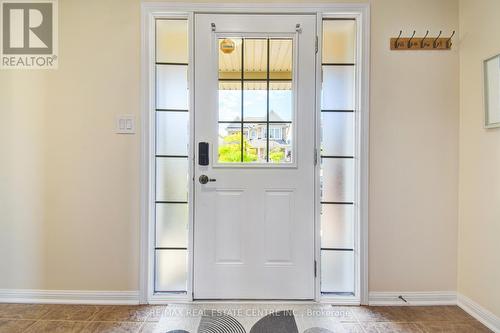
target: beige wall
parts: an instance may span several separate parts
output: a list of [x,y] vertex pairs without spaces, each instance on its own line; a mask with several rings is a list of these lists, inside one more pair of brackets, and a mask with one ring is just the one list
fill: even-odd
[[140,3],[136,0],[81,1],[77,0],[60,0],[59,5],[59,69],[52,71],[0,71],[0,133],[1,137],[0,148],[2,162],[0,166],[0,288],[68,289],[83,290],[138,290],[139,223],[139,145],[140,133],[130,136],[113,134],[116,114],[140,114]]
[[[3,162],[0,168],[1,248],[0,265],[0,288],[82,289],[97,290],[138,290],[139,217],[139,155],[140,133],[130,136],[113,134],[115,114],[140,114],[140,0],[118,0],[96,1],[60,0],[60,69],[48,72],[0,72],[1,134],[0,150]],[[389,52],[388,39],[402,29],[407,33],[416,28],[420,34],[427,29],[433,31],[458,29],[458,3],[454,0],[372,0],[372,53],[370,227],[370,291],[427,291],[456,289],[458,142],[458,52]]]
[[460,194],[458,272],[458,291],[500,317],[500,240],[500,129],[483,129],[484,113],[482,95],[482,61],[486,58],[500,53],[500,21],[497,16],[500,11],[500,2],[496,0],[460,0],[461,55],[460,62],[461,81],[460,126]]
[[45,237],[46,233],[45,214],[45,183],[44,179],[45,167],[45,127],[44,114],[47,86],[47,73],[43,71],[27,72],[0,71],[0,288],[45,288]]
[[373,0],[372,12],[370,151],[370,212],[369,217],[370,263],[370,291],[444,291],[456,289],[456,274],[458,147],[458,53],[456,49],[449,52],[402,52],[389,51],[388,39],[402,29],[406,35],[415,30],[421,35],[428,29],[433,35],[441,29],[446,34],[458,27],[458,5],[456,1],[425,1]]
[[60,68],[50,74],[50,98],[46,112],[46,163],[47,283],[47,289],[138,290],[139,220],[139,146],[140,132],[132,136],[114,134],[115,116],[119,114],[134,114],[139,116],[140,100],[140,4],[133,0],[82,1],[74,0],[61,0],[60,5]]

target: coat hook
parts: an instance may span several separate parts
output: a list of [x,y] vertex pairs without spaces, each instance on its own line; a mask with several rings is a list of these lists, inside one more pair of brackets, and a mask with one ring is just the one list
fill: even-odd
[[437,46],[438,42],[437,42],[440,37],[442,33],[442,31],[440,31],[438,36],[434,39],[433,44],[433,48],[437,48]]
[[429,33],[429,30],[427,30],[425,35],[421,41],[421,45],[420,46],[421,48],[425,48],[424,47],[425,43],[424,45],[425,40],[427,37]]
[[412,43],[411,42],[414,37],[416,33],[416,31],[414,30],[412,35],[408,41],[407,46],[409,48],[413,47],[412,46]]
[[211,23],[211,31],[214,32],[216,31],[216,27],[215,23]]
[[452,45],[451,40],[452,38],[455,34],[455,29],[452,33],[452,34],[448,39],[446,43],[447,44],[447,48],[451,48]]
[[400,47],[399,46],[398,42],[402,34],[402,30],[400,30],[399,36],[397,38],[395,42],[395,45],[394,46],[396,49]]

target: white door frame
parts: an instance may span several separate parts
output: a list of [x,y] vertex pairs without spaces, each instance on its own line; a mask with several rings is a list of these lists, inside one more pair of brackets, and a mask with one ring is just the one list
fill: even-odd
[[[275,14],[310,13],[317,14],[317,28],[318,36],[322,37],[321,22],[322,17],[355,17],[358,23],[357,38],[357,62],[360,68],[357,72],[357,93],[356,100],[360,112],[355,112],[358,118],[357,125],[357,134],[359,160],[357,172],[357,194],[356,199],[359,204],[358,215],[358,229],[355,250],[360,251],[356,264],[356,297],[321,297],[319,275],[321,271],[320,250],[320,237],[319,162],[316,171],[316,186],[317,204],[315,222],[316,261],[318,265],[318,275],[316,279],[315,301],[339,304],[368,304],[368,225],[369,149],[369,99],[370,47],[370,5],[366,3],[345,4],[341,3],[319,4],[295,3],[291,4],[281,3],[237,4],[219,3],[164,3],[146,2],[141,5],[141,17],[142,21],[141,42],[141,159],[140,163],[141,199],[139,293],[140,303],[192,302],[192,278],[193,266],[192,259],[193,229],[193,182],[189,190],[190,213],[188,247],[188,289],[186,294],[179,295],[171,294],[154,294],[153,258],[154,220],[152,205],[154,172],[154,137],[153,118],[155,91],[154,62],[155,33],[154,24],[156,18],[188,17],[190,45],[193,41],[193,16],[194,12],[219,13],[271,13]],[[321,39],[319,37],[316,72],[316,86],[321,87]],[[320,117],[316,117],[316,143],[319,148],[320,138],[319,131]],[[320,108],[321,89],[316,88],[316,110]],[[193,91],[193,70],[189,70],[190,91]],[[190,46],[189,63],[193,69],[193,48]],[[194,94],[190,94],[189,109],[193,111]],[[190,148],[194,147],[194,132],[190,132]],[[194,112],[190,112],[190,123],[193,127]],[[191,161],[189,171],[191,180],[193,166]]]

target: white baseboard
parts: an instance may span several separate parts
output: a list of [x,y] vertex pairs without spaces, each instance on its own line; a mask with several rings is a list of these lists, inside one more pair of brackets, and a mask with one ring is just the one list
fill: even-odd
[[124,304],[139,304],[139,291],[91,291],[69,290],[43,290],[21,289],[0,289],[0,303],[28,303],[51,304],[115,304],[119,305]]
[[[369,292],[369,305],[374,306],[402,306],[406,305],[411,306],[446,305],[457,305],[457,296],[455,291],[434,291],[432,292]],[[407,302],[404,301],[398,297],[402,296]]]
[[500,317],[497,316],[467,297],[461,294],[458,294],[457,301],[457,305],[465,311],[483,324],[496,333],[500,333]]
[[[19,289],[0,289],[0,303],[24,303],[47,304],[125,304],[130,305],[139,304],[139,291],[90,291],[68,290],[41,290]],[[496,333],[500,333],[500,318],[465,296],[454,292],[449,291],[445,292],[369,292],[369,305],[374,306],[392,306],[411,305],[415,306],[434,305],[457,305],[490,329]],[[399,296],[403,296],[407,303],[400,299]]]

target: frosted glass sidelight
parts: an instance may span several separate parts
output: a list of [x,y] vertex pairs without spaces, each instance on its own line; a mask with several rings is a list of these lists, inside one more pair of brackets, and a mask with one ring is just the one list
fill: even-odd
[[160,292],[175,291],[186,291],[187,287],[187,250],[156,250],[155,271],[155,290]]
[[156,247],[174,247],[187,248],[188,226],[188,204],[168,203],[158,203],[156,206]]
[[323,20],[323,40],[322,47],[323,45],[322,63],[355,63],[356,26],[356,20]]
[[354,159],[322,158],[321,181],[322,197],[322,201],[329,202],[354,202],[354,179],[355,181],[354,172]]
[[322,104],[322,110],[354,110],[355,106],[354,99],[355,101],[355,66],[323,66]]
[[346,112],[322,112],[322,146],[321,144],[322,151],[322,155],[333,156],[354,156],[355,151],[354,126],[354,113]]
[[321,253],[321,292],[342,293],[354,293],[354,255],[353,251],[327,251],[323,250]]
[[354,205],[336,204],[322,204],[321,223],[321,247],[326,248],[333,248],[352,249],[354,245]]
[[156,62],[171,63],[188,63],[188,21],[181,19],[158,19],[156,22]]
[[188,125],[189,116],[188,112],[156,112],[157,120],[156,124],[157,128],[156,137],[156,154],[161,155],[188,155],[188,144],[189,140],[188,131]]
[[356,20],[344,19],[324,19],[322,33],[322,69],[321,114],[321,201],[326,203],[321,205],[321,270],[321,293],[346,293],[355,295],[355,245],[356,229],[355,218],[356,206],[349,203],[354,203],[356,198],[356,159],[356,112],[339,112],[340,111],[356,111],[356,34],[357,24]]
[[188,77],[187,66],[179,65],[156,65],[157,83],[157,89],[156,96],[157,100],[156,105],[156,109],[173,109],[188,110]]
[[156,160],[156,201],[187,201],[188,185],[188,158],[174,158],[158,157]]

